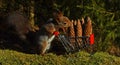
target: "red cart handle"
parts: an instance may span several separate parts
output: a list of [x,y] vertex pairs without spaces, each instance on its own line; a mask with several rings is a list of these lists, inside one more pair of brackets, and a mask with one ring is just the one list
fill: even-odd
[[58,30],[57,32],[56,30],[53,34],[56,36],[60,35],[59,34]]
[[89,39],[90,43],[90,45],[93,45],[94,43],[94,34],[91,34]]

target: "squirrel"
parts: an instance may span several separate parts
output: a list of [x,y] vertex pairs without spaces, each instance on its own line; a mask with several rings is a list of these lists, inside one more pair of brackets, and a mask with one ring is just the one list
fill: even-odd
[[55,36],[57,36],[59,34],[58,30],[57,32],[53,23],[48,23],[44,25],[43,25],[37,33],[36,36],[36,42],[38,46],[38,50],[37,48],[38,52],[38,54],[40,54],[44,55],[47,51],[48,50],[49,50],[51,46],[51,42],[54,40]]

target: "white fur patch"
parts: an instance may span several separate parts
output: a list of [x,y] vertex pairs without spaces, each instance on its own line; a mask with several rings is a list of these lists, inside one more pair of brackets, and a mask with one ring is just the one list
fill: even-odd
[[46,52],[46,50],[49,50],[51,45],[52,40],[56,37],[55,36],[56,35],[51,36],[49,39],[48,36],[40,36],[39,39],[38,43],[41,45],[44,45],[44,43],[42,42],[46,41],[47,43],[47,45],[43,51],[44,52]]

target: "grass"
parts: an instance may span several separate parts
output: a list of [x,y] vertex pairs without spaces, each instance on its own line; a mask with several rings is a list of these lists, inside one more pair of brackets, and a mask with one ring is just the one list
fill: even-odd
[[103,52],[96,52],[96,53],[92,55],[88,53],[83,51],[72,54],[60,55],[56,55],[52,53],[48,53],[43,56],[42,55],[32,54],[26,54],[24,53],[11,50],[0,50],[0,65],[120,65],[120,57],[113,56],[108,54],[109,53]]

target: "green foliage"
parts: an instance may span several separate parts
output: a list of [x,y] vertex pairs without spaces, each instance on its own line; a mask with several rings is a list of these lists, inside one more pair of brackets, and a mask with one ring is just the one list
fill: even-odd
[[83,51],[72,54],[64,55],[58,55],[60,56],[50,53],[49,53],[43,56],[34,54],[25,54],[20,52],[9,50],[0,50],[0,63],[3,65],[104,65],[102,64],[107,65],[119,65],[120,63],[120,57],[113,56],[108,54],[109,53],[99,52],[98,52],[92,55],[88,53]]

